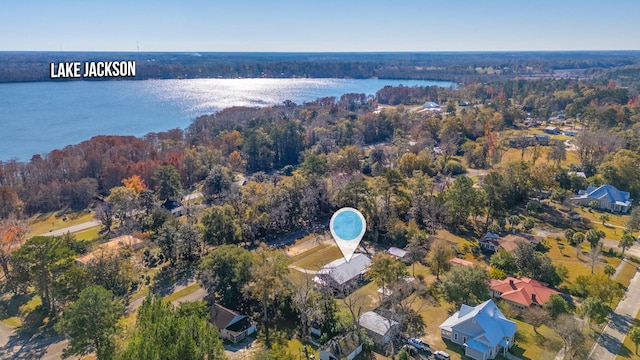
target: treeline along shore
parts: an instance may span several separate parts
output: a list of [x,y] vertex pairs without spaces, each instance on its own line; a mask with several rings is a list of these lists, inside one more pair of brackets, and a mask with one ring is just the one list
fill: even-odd
[[[97,52],[0,52],[0,82],[64,81],[50,76],[51,63],[80,62],[107,62],[136,61],[135,77],[126,79],[236,78],[293,78],[297,77],[312,78],[359,78],[421,79],[455,81],[459,83],[484,82],[517,78],[578,78],[601,77],[612,71],[621,71],[625,78],[638,78],[638,68],[633,66],[640,60],[640,51],[578,51],[572,52],[431,52],[409,53],[205,53]],[[114,79],[110,78],[92,78],[89,80]]]

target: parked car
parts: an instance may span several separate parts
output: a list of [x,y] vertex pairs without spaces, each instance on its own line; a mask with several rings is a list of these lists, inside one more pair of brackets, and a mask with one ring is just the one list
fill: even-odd
[[443,360],[448,360],[450,359],[450,355],[448,353],[441,350],[438,350],[433,353],[433,354],[436,359]]
[[423,342],[419,339],[415,338],[409,338],[407,341],[408,344],[420,350],[429,350],[429,345]]
[[406,350],[409,355],[417,355],[418,351],[417,349],[412,346],[411,346],[407,344],[403,345],[402,348],[400,348]]

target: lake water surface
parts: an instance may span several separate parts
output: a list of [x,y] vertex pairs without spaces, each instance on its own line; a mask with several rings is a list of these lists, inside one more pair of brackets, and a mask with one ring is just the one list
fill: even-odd
[[81,142],[97,135],[128,135],[141,136],[147,133],[164,131],[175,128],[185,128],[198,116],[212,113],[231,106],[269,106],[289,100],[299,104],[327,96],[339,96],[346,93],[359,93],[372,94],[387,85],[423,86],[436,85],[448,87],[453,83],[432,81],[369,79],[360,80],[342,79],[188,79],[184,80],[88,81],[13,83],[0,84],[0,161],[15,159],[26,162],[36,153],[44,154],[54,149]]

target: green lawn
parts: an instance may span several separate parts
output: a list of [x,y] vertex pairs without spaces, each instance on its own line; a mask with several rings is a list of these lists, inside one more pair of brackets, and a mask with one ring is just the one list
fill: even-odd
[[71,213],[66,215],[67,221],[62,220],[66,216],[56,213],[49,213],[32,216],[29,220],[29,232],[27,236],[31,237],[48,232],[52,230],[56,230],[94,220],[94,214],[81,211],[82,212]]
[[[548,237],[545,239],[549,249],[545,254],[550,257],[555,264],[563,264],[569,271],[568,279],[561,285],[570,285],[578,276],[591,274],[591,266],[588,254],[590,245],[585,241],[581,246],[581,254],[578,258],[576,255],[576,248],[563,240],[558,241],[553,237]],[[610,264],[615,267],[619,265],[621,261],[619,257],[602,255],[599,260],[594,269],[594,273],[601,272],[606,264]]]
[[315,253],[328,247],[332,245],[330,244],[323,243],[313,248],[298,254],[290,258],[289,259],[289,263],[292,264],[311,255],[315,254]]
[[515,344],[510,352],[515,355],[523,359],[539,360],[550,359],[554,359],[558,351],[562,348],[563,344],[562,339],[551,329],[545,325],[538,328],[538,334],[535,333],[532,326],[517,319],[510,319],[516,322],[518,331],[517,330]]
[[629,285],[631,280],[635,275],[637,272],[637,266],[632,263],[626,262],[625,262],[622,268],[615,280],[620,283],[623,287],[627,288]]
[[319,249],[317,248],[308,251],[303,254],[309,254],[291,264],[300,267],[304,269],[317,271],[321,269],[326,264],[339,258],[343,257],[342,253],[337,246],[331,245]]
[[86,240],[91,241],[95,240],[100,237],[99,233],[101,228],[102,227],[99,226],[83,231],[74,234],[76,240]]

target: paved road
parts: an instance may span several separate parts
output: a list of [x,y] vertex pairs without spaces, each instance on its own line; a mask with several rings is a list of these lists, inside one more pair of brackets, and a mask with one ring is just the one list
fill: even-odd
[[619,350],[624,339],[630,328],[634,318],[640,309],[640,302],[637,301],[640,297],[640,272],[636,272],[628,288],[624,298],[619,303],[602,333],[600,337],[590,352],[589,359],[598,360],[614,360]]
[[193,302],[203,300],[208,293],[205,289],[200,288],[195,291],[172,302],[173,305],[176,306],[183,302]]
[[94,220],[86,222],[80,224],[56,230],[41,234],[38,236],[61,236],[67,233],[74,233],[89,229],[101,225],[101,223],[97,220]]
[[[636,242],[635,242],[632,247],[626,250],[625,252],[625,256],[629,255],[634,256],[640,259],[640,243]],[[606,247],[613,248],[616,252],[621,252],[622,249],[618,247],[619,241],[620,240],[603,239],[602,241],[604,246]]]

